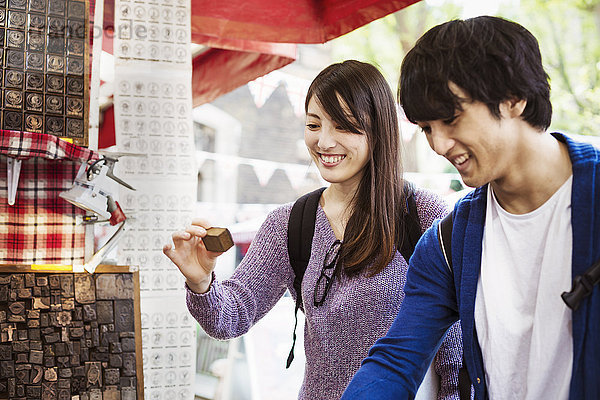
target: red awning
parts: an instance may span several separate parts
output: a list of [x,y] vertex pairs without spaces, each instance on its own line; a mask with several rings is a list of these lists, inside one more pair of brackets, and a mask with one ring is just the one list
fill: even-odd
[[226,1],[204,0],[192,0],[192,39],[195,43],[196,35],[233,39],[247,39],[271,42],[304,43],[323,43],[419,1],[420,0],[296,0],[292,1],[270,0],[230,0]]

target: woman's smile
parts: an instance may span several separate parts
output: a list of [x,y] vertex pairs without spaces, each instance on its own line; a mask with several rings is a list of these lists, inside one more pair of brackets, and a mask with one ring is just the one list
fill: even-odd
[[337,154],[327,154],[319,153],[319,156],[322,163],[325,167],[334,167],[340,164],[346,157],[345,155]]

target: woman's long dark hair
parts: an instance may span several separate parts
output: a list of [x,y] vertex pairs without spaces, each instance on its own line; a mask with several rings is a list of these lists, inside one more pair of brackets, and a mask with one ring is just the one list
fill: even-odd
[[[369,274],[374,275],[383,270],[393,257],[396,250],[401,249],[406,236],[403,217],[407,210],[403,189],[404,183],[402,177],[400,135],[396,104],[390,88],[382,74],[373,65],[353,60],[330,65],[317,76],[309,87],[304,108],[308,110],[309,101],[314,97],[329,116],[344,129],[355,134],[363,134],[367,136],[370,158],[364,169],[364,173],[351,204],[351,215],[345,229],[339,263],[347,275],[357,275],[372,263]],[[338,99],[338,95],[343,99],[354,118],[347,116]]]

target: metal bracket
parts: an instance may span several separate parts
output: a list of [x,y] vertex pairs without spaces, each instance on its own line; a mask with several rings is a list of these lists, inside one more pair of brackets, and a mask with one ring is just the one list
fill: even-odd
[[7,169],[8,191],[8,204],[12,206],[15,202],[20,173],[22,161],[14,158],[8,157],[7,160]]

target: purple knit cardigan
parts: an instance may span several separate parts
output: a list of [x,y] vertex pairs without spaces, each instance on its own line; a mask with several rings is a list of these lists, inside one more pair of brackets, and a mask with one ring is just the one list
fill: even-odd
[[[313,292],[321,270],[326,251],[336,239],[323,209],[318,206],[311,256],[303,279],[302,290],[306,320],[304,342],[306,361],[304,379],[298,399],[338,399],[377,339],[386,333],[397,314],[404,297],[403,287],[406,281],[407,263],[398,251],[388,266],[371,278],[365,273],[351,278],[344,276],[335,279],[323,305],[315,307],[313,303]],[[288,289],[295,299],[293,285],[294,276],[289,260],[287,249],[287,228],[292,202],[271,211],[257,233],[245,257],[229,279],[222,281],[215,279],[207,293],[198,295],[187,289],[187,303],[189,311],[209,335],[218,339],[229,339],[243,335],[272,308]],[[462,352],[460,328],[456,325],[451,328],[434,361],[435,369],[440,377],[439,399],[458,399],[458,370],[461,366]],[[420,188],[415,194],[417,208],[423,231],[432,224],[434,219],[443,217],[448,211],[447,205],[439,196]]]

